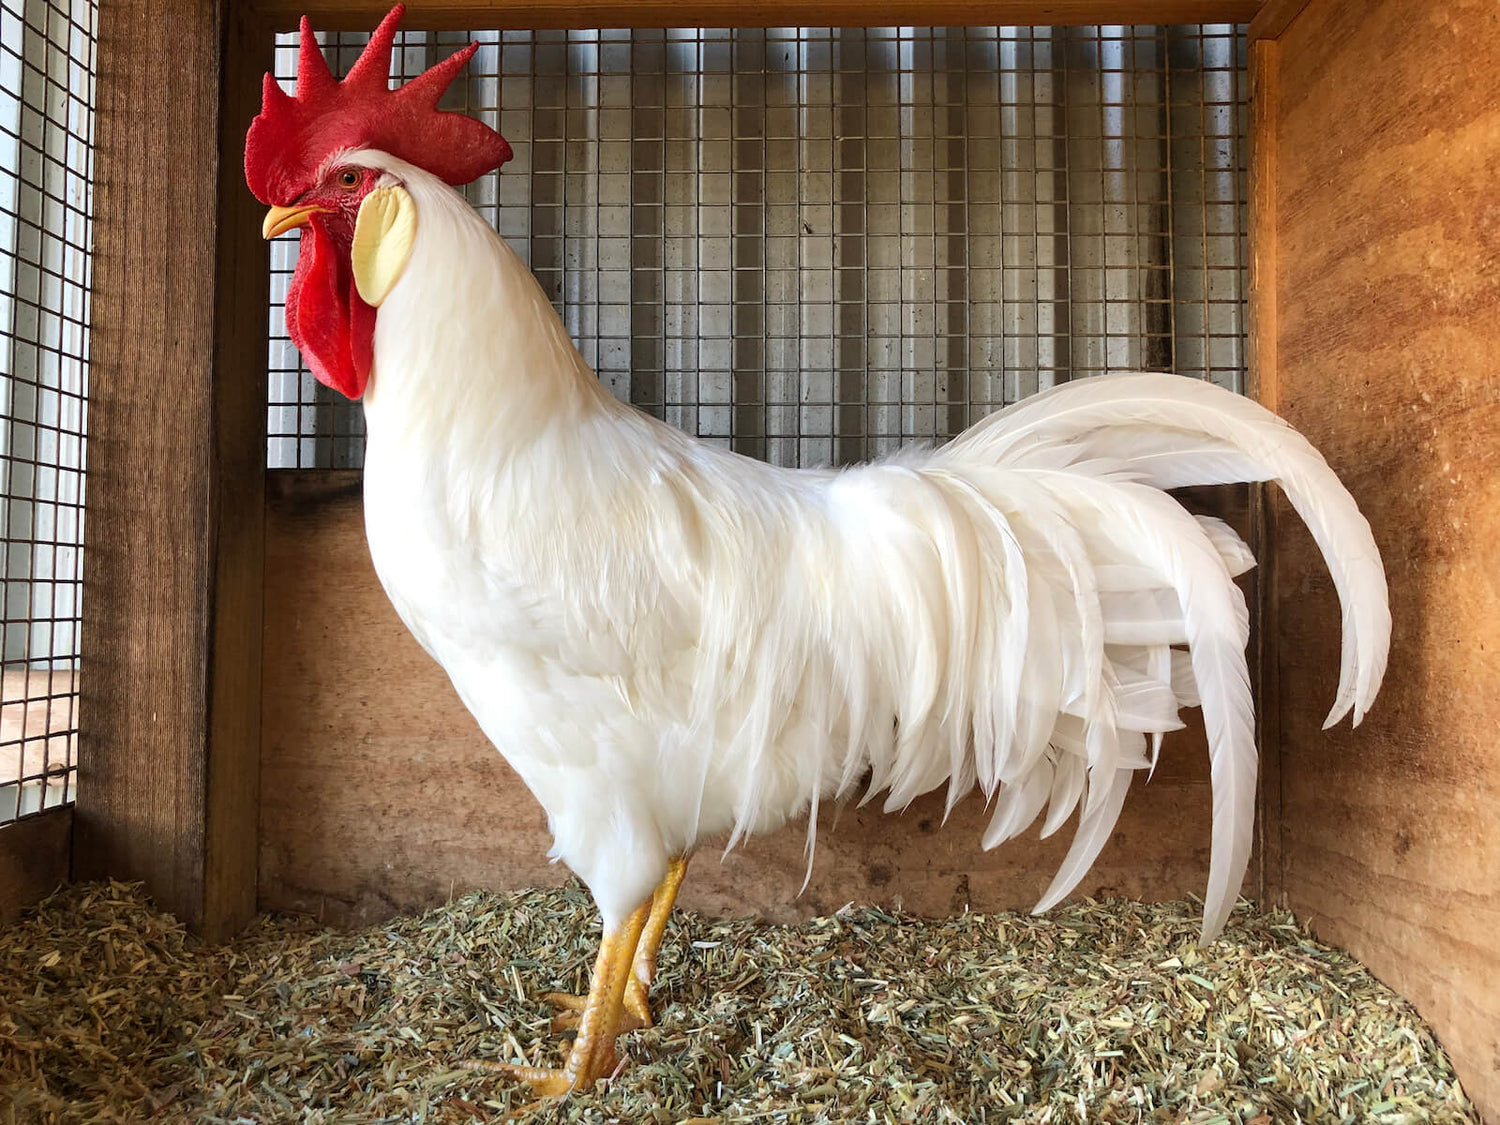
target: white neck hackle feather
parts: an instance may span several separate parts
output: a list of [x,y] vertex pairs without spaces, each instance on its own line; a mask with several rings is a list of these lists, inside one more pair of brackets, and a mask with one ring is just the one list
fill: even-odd
[[1160,489],[1202,483],[1277,479],[1327,557],[1343,607],[1344,661],[1332,718],[1367,712],[1383,675],[1390,632],[1384,573],[1367,523],[1316,450],[1257,404],[1210,385],[1166,374],[1116,375],[1067,384],[989,417],[949,444],[837,472],[778,469],[701,443],[612,399],[574,348],[546,296],[515,254],[448,186],[379,152],[343,157],[384,169],[413,195],[419,224],[410,262],[379,311],[367,405],[366,519],[374,564],[397,610],[546,810],[559,856],[590,886],[609,925],[646,899],[672,855],[713,834],[768,831],[809,810],[809,863],[819,799],[849,794],[865,776],[890,810],[947,783],[950,806],[977,785],[994,803],[985,848],[1020,834],[1046,809],[1045,834],[1080,812],[1075,842],[1038,909],[1057,903],[1077,885],[1111,834],[1132,778],[1153,766],[1162,733],[1181,727],[1177,709],[1201,704],[1210,740],[1214,845],[1204,919],[1205,940],[1221,930],[1242,881],[1251,847],[1257,762],[1247,664],[1248,612],[1233,578],[1252,563],[1247,547],[1222,522],[1190,516]]

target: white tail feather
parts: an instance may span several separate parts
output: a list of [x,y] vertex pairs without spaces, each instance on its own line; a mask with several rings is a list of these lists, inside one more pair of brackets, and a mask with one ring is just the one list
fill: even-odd
[[1334,724],[1353,708],[1356,724],[1372,704],[1385,670],[1391,624],[1384,570],[1367,522],[1316,448],[1282,420],[1249,399],[1228,393],[1212,384],[1169,375],[1140,373],[1105,376],[1067,384],[1030,398],[975,425],[946,448],[1004,460],[1026,455],[1027,450],[1060,442],[1077,444],[1080,456],[1114,458],[1158,488],[1264,480],[1276,480],[1313,535],[1330,569],[1343,609],[1344,634],[1339,688],[1325,726]]
[[[1255,565],[1247,545],[1220,519],[1191,516],[1160,490],[1188,484],[1279,480],[1323,548],[1345,609],[1345,656],[1334,714],[1366,711],[1383,672],[1390,631],[1384,577],[1367,524],[1323,460],[1304,439],[1262,408],[1219,388],[1173,376],[1146,374],[1088,380],[1046,392],[987,419],[907,472],[927,479],[896,506],[926,533],[929,554],[919,560],[903,547],[904,593],[894,605],[937,599],[881,641],[906,646],[908,683],[898,691],[896,740],[871,756],[871,794],[885,790],[888,809],[948,781],[948,808],[976,782],[989,794],[1001,787],[983,843],[989,848],[1020,833],[1047,807],[1043,832],[1052,833],[1081,805],[1082,817],[1074,846],[1041,906],[1060,901],[1082,877],[1114,827],[1133,770],[1154,768],[1163,733],[1181,727],[1178,706],[1202,706],[1209,738],[1214,808],[1213,851],[1205,903],[1204,938],[1217,934],[1233,906],[1251,847],[1257,761],[1247,667],[1248,611],[1232,579]],[[883,546],[872,534],[851,549],[880,555]],[[892,669],[903,661],[892,654],[874,663]],[[843,759],[845,781],[858,764]]]
[[1072,814],[1082,797],[1087,777],[1087,770],[1084,762],[1075,756],[1064,754],[1057,756],[1052,788],[1049,795],[1049,811],[1041,831],[1042,838],[1046,838],[1055,833]]
[[[704,594],[731,607],[695,639],[700,694],[686,711],[712,739],[718,768],[738,771],[732,840],[779,822],[796,800],[849,791],[868,772],[865,801],[879,795],[892,811],[947,783],[946,812],[976,785],[995,800],[984,846],[1015,837],[1046,811],[1043,832],[1052,833],[1077,810],[1078,834],[1042,906],[1069,894],[1102,848],[1116,822],[1133,772],[1155,768],[1163,733],[1180,728],[1179,706],[1203,707],[1213,783],[1213,843],[1204,915],[1205,939],[1221,930],[1242,881],[1252,841],[1257,760],[1247,667],[1248,610],[1233,578],[1254,564],[1249,550],[1227,524],[1186,512],[1163,488],[1230,479],[1279,479],[1323,546],[1345,607],[1345,663],[1339,702],[1364,713],[1384,668],[1389,630],[1384,577],[1367,525],[1320,456],[1274,415],[1220,388],[1173,376],[1141,375],[1084,381],[1035,397],[986,420],[943,448],[818,478],[793,520],[778,512],[723,548],[727,556],[766,559],[751,590],[707,580]],[[742,507],[788,502],[779,476]],[[716,783],[704,778],[705,808]]]
[[1134,771],[1122,768],[1107,786],[1107,795],[1095,812],[1082,818],[1069,851],[1047,890],[1034,908],[1033,913],[1040,913],[1056,905],[1069,895],[1090,868],[1110,836],[1119,817]]

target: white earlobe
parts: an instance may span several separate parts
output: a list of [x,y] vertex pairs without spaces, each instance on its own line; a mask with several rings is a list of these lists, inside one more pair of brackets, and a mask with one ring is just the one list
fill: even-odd
[[357,217],[351,251],[351,265],[357,291],[364,302],[373,307],[379,306],[402,275],[413,248],[417,224],[416,208],[409,194],[399,186],[375,188],[362,202]]

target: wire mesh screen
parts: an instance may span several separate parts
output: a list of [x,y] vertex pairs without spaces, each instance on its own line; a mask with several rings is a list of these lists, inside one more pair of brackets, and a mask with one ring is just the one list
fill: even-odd
[[71,801],[76,773],[76,703],[81,584],[95,21],[95,0],[0,0],[0,318],[6,335],[0,365],[0,500],[4,515],[3,699],[0,703],[0,823]]
[[[911,439],[945,439],[994,409],[1063,380],[1116,369],[1168,369],[1241,389],[1244,368],[1247,90],[1245,29],[1226,25],[1169,27],[776,29],[406,33],[396,60],[400,78],[414,75],[472,38],[483,45],[444,105],[479,116],[511,140],[516,159],[466,189],[470,201],[513,243],[549,293],[583,354],[615,394],[694,434],[784,465],[842,463],[881,454]],[[363,451],[361,412],[315,382],[285,338],[279,306],[271,313],[269,463],[273,467],[358,467]],[[280,303],[296,259],[296,235],[273,246],[273,301]],[[336,74],[351,66],[367,36],[326,36]],[[297,36],[278,39],[278,77],[294,77]]]

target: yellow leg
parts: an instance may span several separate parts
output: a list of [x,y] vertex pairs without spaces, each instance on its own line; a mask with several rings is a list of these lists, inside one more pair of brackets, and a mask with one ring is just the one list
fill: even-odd
[[612,1073],[618,1063],[613,1044],[619,1032],[625,990],[632,977],[631,963],[649,913],[649,904],[643,903],[618,930],[605,932],[594,971],[589,994],[581,1015],[579,1030],[566,1064],[560,1069],[532,1067],[513,1064],[475,1061],[466,1064],[469,1068],[496,1072],[526,1081],[542,1096],[559,1095],[573,1090],[586,1088]]
[[645,1026],[653,1026],[648,999],[648,994],[655,975],[657,956],[671,912],[687,869],[690,852],[670,860],[668,871],[662,882],[653,894],[651,909],[634,956],[632,976],[626,991],[626,1006],[642,1018]]
[[[652,896],[650,911],[634,953],[633,970],[625,991],[621,1032],[654,1025],[647,994],[655,977],[657,956],[673,906],[688,867],[689,853],[670,860],[667,874]],[[572,994],[553,992],[543,996],[544,1001],[564,1010],[552,1023],[552,1030],[557,1031],[576,1026],[588,1000]]]

